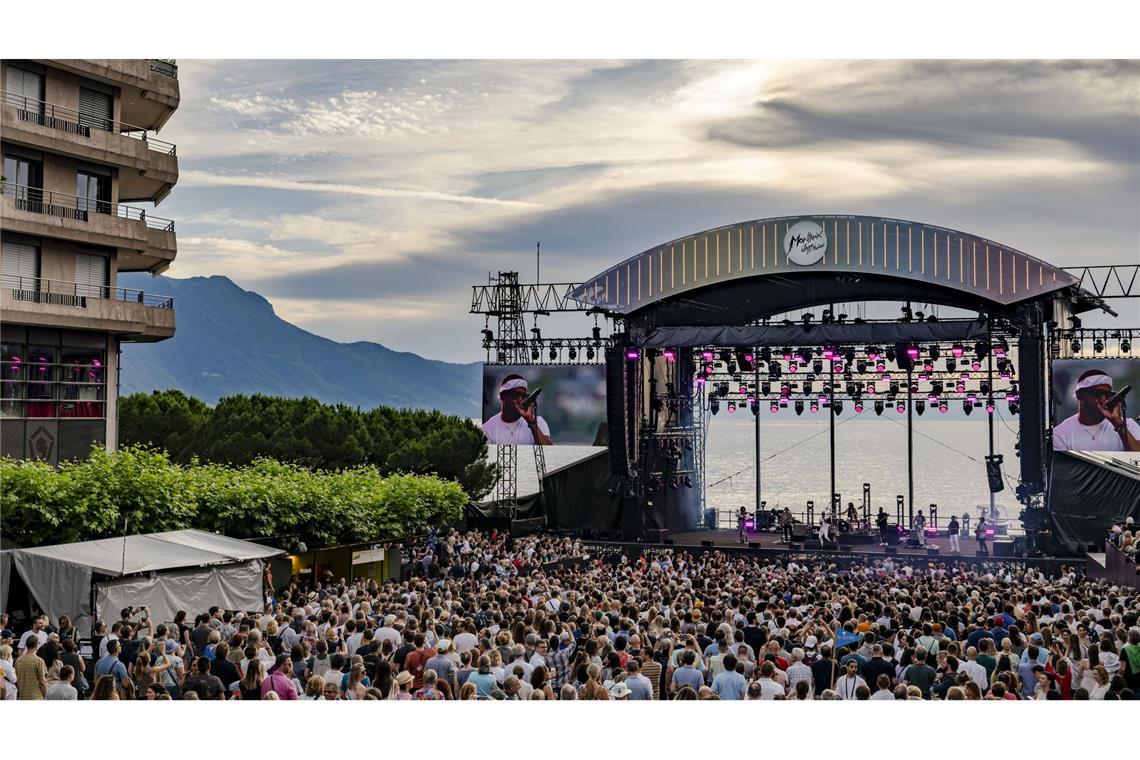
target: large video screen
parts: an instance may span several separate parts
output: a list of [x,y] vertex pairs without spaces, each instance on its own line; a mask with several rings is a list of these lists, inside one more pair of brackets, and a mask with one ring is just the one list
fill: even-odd
[[1136,420],[1140,407],[1140,359],[1124,359],[1112,358],[1057,360],[1052,365],[1053,397],[1053,450],[1058,451],[1140,451],[1140,422]]
[[607,445],[606,410],[606,385],[604,365],[562,365],[540,366],[485,365],[483,373],[482,415],[484,431],[491,445]]

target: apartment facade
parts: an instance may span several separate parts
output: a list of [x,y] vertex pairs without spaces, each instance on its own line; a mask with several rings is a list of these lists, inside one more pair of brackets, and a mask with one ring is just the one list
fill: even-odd
[[177,65],[169,60],[7,60],[0,62],[0,148],[3,154],[3,190],[0,194],[0,344],[0,454],[21,459],[41,459],[54,463],[86,456],[93,443],[116,448],[120,345],[124,342],[165,340],[175,332],[173,299],[117,286],[123,272],[163,272],[177,255],[174,222],[152,213],[178,181],[177,147],[155,137],[179,105]]

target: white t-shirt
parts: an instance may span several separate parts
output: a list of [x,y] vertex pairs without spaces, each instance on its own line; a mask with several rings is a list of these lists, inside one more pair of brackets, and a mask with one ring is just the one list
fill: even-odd
[[[1124,445],[1120,435],[1114,430],[1112,425],[1106,418],[1094,426],[1086,426],[1080,422],[1077,415],[1073,415],[1055,426],[1053,430],[1053,449],[1059,451],[1124,451]],[[1126,418],[1127,429],[1134,438],[1140,439],[1140,426],[1132,418]]]
[[[512,423],[505,422],[500,413],[487,420],[482,426],[489,443],[493,445],[535,445],[534,437],[525,419],[521,417]],[[550,437],[550,430],[543,416],[537,416],[536,422],[540,430],[545,436]]]

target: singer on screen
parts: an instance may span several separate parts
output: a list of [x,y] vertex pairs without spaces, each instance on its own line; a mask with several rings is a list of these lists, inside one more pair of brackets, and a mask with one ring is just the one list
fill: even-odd
[[527,381],[518,374],[511,374],[504,378],[500,386],[499,396],[501,404],[501,411],[483,423],[483,428],[489,443],[496,445],[553,445],[548,424],[537,412],[537,392],[532,396],[528,393]]
[[1090,369],[1081,374],[1077,380],[1075,394],[1079,411],[1053,428],[1053,449],[1057,451],[1121,451],[1140,452],[1140,424],[1125,416],[1125,402],[1124,398],[1114,399],[1113,379],[1102,369]]

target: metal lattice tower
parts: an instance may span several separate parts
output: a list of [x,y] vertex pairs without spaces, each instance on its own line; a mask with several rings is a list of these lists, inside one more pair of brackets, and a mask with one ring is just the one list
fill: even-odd
[[[524,317],[525,305],[517,272],[500,272],[493,287],[496,306],[494,313],[497,318],[498,347],[495,357],[496,364],[526,364],[530,362]],[[495,501],[501,505],[507,505],[513,518],[517,507],[518,485],[518,469],[517,446],[496,445],[496,457],[500,475],[495,491]],[[545,472],[545,459],[542,446],[533,446],[540,498],[541,497]]]

